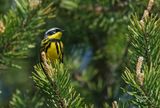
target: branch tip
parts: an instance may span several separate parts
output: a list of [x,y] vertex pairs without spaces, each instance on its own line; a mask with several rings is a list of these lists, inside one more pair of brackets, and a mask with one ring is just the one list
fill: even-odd
[[154,0],[149,0],[149,1],[148,5],[147,10],[151,11],[152,8],[154,4]]
[[112,104],[112,108],[118,108],[118,106],[117,101],[113,101]]
[[43,67],[45,71],[45,74],[47,74],[47,76],[51,77],[53,73],[53,71],[52,67],[48,62],[50,61],[48,60],[47,59],[45,52],[43,52],[45,51],[41,52],[41,56],[43,64]]
[[0,22],[0,33],[4,33],[5,29],[4,23],[1,21]]
[[151,10],[154,4],[154,0],[149,0],[148,5],[146,9],[146,11],[145,9],[142,17],[140,21],[140,23],[143,30],[144,27],[144,20],[148,18],[149,17],[149,13],[151,13]]
[[138,59],[138,61],[136,67],[136,76],[138,83],[142,86],[143,86],[144,78],[144,73],[141,72],[142,65],[143,63],[143,59],[144,59],[141,55]]
[[143,57],[141,55],[138,59],[138,61],[136,67],[136,72],[137,74],[142,72],[141,71],[143,61]]

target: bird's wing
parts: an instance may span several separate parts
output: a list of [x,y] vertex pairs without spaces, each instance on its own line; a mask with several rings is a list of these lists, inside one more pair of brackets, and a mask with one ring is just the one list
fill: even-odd
[[41,41],[41,45],[40,52],[44,51],[47,52],[45,50],[47,45],[48,46],[47,44],[49,44],[49,39],[45,38],[47,39],[44,39]]
[[61,57],[61,61],[63,64],[64,52],[64,48],[63,43],[64,42],[60,41],[60,45]]

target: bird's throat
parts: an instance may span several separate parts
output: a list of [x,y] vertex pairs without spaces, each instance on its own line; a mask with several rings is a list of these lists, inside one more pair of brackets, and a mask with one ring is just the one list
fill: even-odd
[[57,32],[57,33],[47,37],[50,39],[59,39],[60,40],[62,36],[62,32]]

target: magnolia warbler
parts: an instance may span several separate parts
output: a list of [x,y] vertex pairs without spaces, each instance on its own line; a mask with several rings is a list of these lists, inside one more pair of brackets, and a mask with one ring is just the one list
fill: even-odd
[[44,51],[46,53],[46,57],[50,59],[50,61],[54,62],[56,60],[61,61],[59,62],[63,63],[63,43],[61,39],[62,38],[62,34],[63,30],[59,28],[53,28],[49,29],[47,32],[46,30],[44,38],[41,42],[41,47],[40,52]]

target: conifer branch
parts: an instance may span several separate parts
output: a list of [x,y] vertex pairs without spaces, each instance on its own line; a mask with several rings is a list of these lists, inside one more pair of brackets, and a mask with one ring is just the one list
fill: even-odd
[[54,80],[53,78],[52,80],[52,77],[54,73],[53,67],[52,67],[51,62],[49,65],[49,62],[51,61],[47,60],[45,52],[41,52],[42,63],[44,63],[40,66],[42,66],[43,70],[44,73],[51,84],[53,88],[54,89],[56,94],[54,95],[58,96],[59,101],[58,99],[59,107],[62,108],[67,108],[64,101],[60,96],[60,94],[56,84]]
[[147,20],[147,17],[148,19],[150,12],[151,14],[151,10],[154,4],[154,0],[149,0],[147,8],[145,9],[142,17],[140,21],[141,26],[142,30],[144,33],[144,38],[146,45],[145,43],[146,47],[145,45],[146,49],[145,47],[145,52],[147,56],[146,55],[147,59],[146,57],[147,61],[148,67],[150,63],[150,59],[148,49],[148,45],[147,47],[148,43],[148,39],[147,41],[148,35],[148,33],[147,35],[145,31],[144,30],[145,26],[144,22],[145,24],[145,20]]
[[[49,3],[46,1],[38,2],[34,4],[32,4],[32,1],[34,0],[15,0],[15,4],[14,8],[13,5],[10,10],[4,15],[1,15],[0,20],[0,64],[8,65],[13,66],[19,67],[12,63],[8,60],[14,57],[19,58],[23,58],[30,57],[31,54],[28,54],[29,49],[31,49],[35,47],[35,37],[37,36],[44,31],[44,29],[40,28],[46,24],[46,20],[54,17],[53,11],[54,11],[53,7],[53,3]],[[38,1],[40,0],[35,0]]]
[[[158,43],[160,42],[159,34],[159,29],[160,19],[155,16],[149,16],[150,13],[154,3],[154,0],[150,0],[148,4],[147,9],[145,10],[140,22],[137,16],[133,16],[133,19],[131,20],[132,26],[129,27],[129,28],[131,32],[132,45],[131,43],[133,49],[129,51],[131,51],[133,58],[134,64],[136,64],[136,69],[136,73],[132,73],[133,71],[134,70],[130,71],[129,69],[127,69],[122,76],[125,82],[131,86],[131,90],[126,90],[129,95],[134,97],[135,98],[131,99],[132,103],[135,105],[142,107],[152,107],[157,108],[159,107],[156,107],[160,105],[159,100],[160,99],[159,90],[160,80],[157,80],[157,78],[160,78],[159,70],[160,70],[159,66],[160,60],[159,62],[160,52],[160,48]],[[145,59],[144,68],[142,73],[143,56]],[[135,61],[140,54],[142,56],[138,58],[137,64]],[[133,77],[137,76],[136,77],[136,78]]]
[[65,69],[63,64],[59,64],[58,62],[54,62],[53,67],[52,66],[50,61],[48,60],[47,59],[45,52],[42,52],[41,55],[41,61],[42,59],[41,66],[37,65],[34,67],[35,71],[32,77],[36,85],[39,89],[46,100],[45,103],[45,105],[48,105],[48,107],[60,108],[75,108],[73,107],[82,108],[86,108],[83,100],[80,96],[80,94],[76,92],[71,84],[70,75],[67,68],[66,67]]

